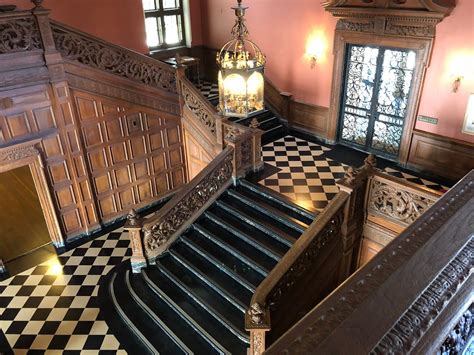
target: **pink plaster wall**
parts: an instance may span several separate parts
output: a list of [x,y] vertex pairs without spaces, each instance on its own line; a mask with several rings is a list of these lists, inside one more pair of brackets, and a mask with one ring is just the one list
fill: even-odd
[[[418,114],[439,118],[438,125],[434,125],[417,121],[416,128],[422,130],[457,139],[474,142],[474,135],[465,134],[461,132],[467,105],[469,93],[474,93],[474,0],[458,0],[458,4],[450,16],[444,19],[437,27],[437,33],[430,66],[427,72]],[[453,74],[459,73],[464,76],[457,93],[452,93]]]
[[[44,0],[43,6],[51,10],[51,18],[111,42],[131,49],[143,53],[148,53],[148,48],[146,44],[146,38],[142,5],[141,0],[82,0],[78,1],[66,0]],[[15,4],[20,9],[31,9],[33,6],[29,0],[0,0],[0,5],[11,4]]]
[[189,0],[190,12],[191,23],[192,39],[192,46],[197,46],[203,44],[202,31],[202,21],[201,4],[201,0]]
[[[296,100],[322,106],[329,106],[332,77],[333,57],[333,37],[336,21],[330,14],[324,11],[319,1],[311,0],[247,0],[243,2],[250,7],[247,13],[247,22],[250,32],[250,38],[260,45],[267,58],[267,76],[280,90],[292,92]],[[455,11],[438,26],[436,43],[434,47],[431,65],[428,69],[420,107],[419,114],[439,118],[438,126],[418,122],[416,128],[449,137],[467,141],[474,142],[474,136],[462,134],[461,129],[467,104],[468,94],[474,90],[474,0],[459,0]],[[230,37],[230,31],[234,21],[234,13],[230,8],[237,2],[233,0],[201,0],[202,30],[203,44],[212,48],[220,48]],[[314,36],[324,38],[325,49],[315,68],[310,68],[309,60],[305,55],[307,41]],[[464,62],[464,79],[457,94],[451,92],[450,66],[452,61]]]

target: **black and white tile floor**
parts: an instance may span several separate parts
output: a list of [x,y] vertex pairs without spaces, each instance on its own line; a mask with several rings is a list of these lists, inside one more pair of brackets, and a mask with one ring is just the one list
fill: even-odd
[[[289,135],[262,147],[262,156],[265,163],[272,165],[281,170],[263,179],[259,183],[294,200],[303,207],[322,210],[339,191],[336,181],[344,176],[345,169],[349,166],[329,158],[325,155],[331,148]],[[388,167],[383,170],[391,175],[437,190],[445,190],[449,188],[398,170]]]
[[[0,283],[0,326],[15,354],[37,353],[90,354],[126,354],[108,327],[99,309],[97,294],[101,277],[107,274],[114,266],[130,257],[128,234],[119,229],[98,238],[6,280]],[[263,179],[260,183],[291,198],[305,207],[323,209],[338,191],[335,181],[343,176],[347,166],[325,156],[331,149],[293,136],[287,136],[263,147],[263,160],[280,171]],[[390,168],[388,173],[434,188],[444,187]]]
[[129,236],[120,229],[87,243],[0,283],[0,326],[15,354],[38,353],[57,354],[125,354],[118,341],[110,331],[99,310],[97,298],[100,278],[105,275],[116,265],[129,258],[131,254],[128,237]]
[[218,91],[218,87],[216,84],[201,80],[200,84],[195,84],[196,87],[206,98],[211,99],[217,97],[219,92]]

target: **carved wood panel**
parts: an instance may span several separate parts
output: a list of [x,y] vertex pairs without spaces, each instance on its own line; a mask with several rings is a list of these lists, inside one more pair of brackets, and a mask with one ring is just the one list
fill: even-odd
[[186,182],[185,175],[184,150],[181,127],[177,118],[159,111],[136,105],[120,100],[108,98],[74,89],[72,91],[79,122],[81,138],[85,147],[86,165],[91,177],[93,194],[96,198],[100,217],[104,222],[113,220],[127,212],[133,206],[144,206],[169,193],[170,190],[179,188]]
[[188,168],[189,178],[191,180],[203,169],[212,161],[212,158],[195,138],[185,130],[186,151]]

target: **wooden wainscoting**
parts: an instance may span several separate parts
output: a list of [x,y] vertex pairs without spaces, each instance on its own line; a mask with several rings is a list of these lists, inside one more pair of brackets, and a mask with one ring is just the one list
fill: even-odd
[[81,136],[85,149],[87,167],[90,172],[93,186],[93,194],[96,198],[100,217],[104,222],[111,221],[122,215],[132,208],[139,208],[147,205],[168,194],[170,190],[174,190],[182,186],[186,181],[183,140],[179,121],[176,117],[144,106],[140,106],[124,101],[73,89],[72,91],[79,121]]
[[318,136],[319,138],[326,139],[328,130],[328,115],[329,109],[325,107],[308,104],[296,101],[291,101],[290,106],[289,127],[309,133]]
[[474,144],[460,141],[436,135],[431,133],[419,131],[414,131],[412,141],[408,162],[408,166],[416,169],[433,173],[456,180],[461,178],[474,168]]

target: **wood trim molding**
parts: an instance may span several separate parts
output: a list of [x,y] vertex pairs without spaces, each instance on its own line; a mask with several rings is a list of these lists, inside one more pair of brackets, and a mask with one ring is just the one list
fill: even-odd
[[[10,146],[4,148],[0,148],[0,173],[24,166],[29,166],[44,216],[47,228],[53,243],[56,247],[64,247],[64,238],[58,220],[49,189],[39,148],[40,139],[30,140],[30,141]],[[21,221],[16,221],[16,223],[21,223]]]
[[474,144],[451,139],[426,132],[414,130],[408,162],[408,167],[418,170],[432,172],[451,179],[458,179],[467,174],[470,170],[474,169]]

